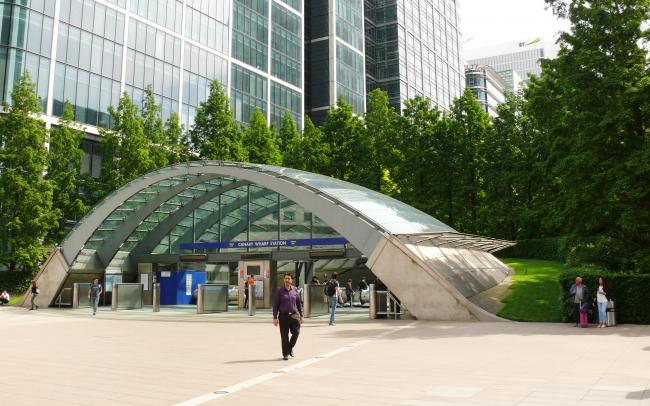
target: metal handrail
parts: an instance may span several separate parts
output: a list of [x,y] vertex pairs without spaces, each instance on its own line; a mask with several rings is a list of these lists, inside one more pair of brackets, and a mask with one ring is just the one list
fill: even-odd
[[72,288],[63,288],[56,299],[54,304],[58,306],[60,309],[61,305],[70,306],[72,305],[72,302],[62,302],[62,297],[64,292],[70,292],[70,297],[72,300]]
[[387,291],[377,291],[376,293],[378,297],[385,295],[386,299],[386,311],[381,311],[377,310],[374,314],[379,315],[394,316],[395,320],[400,316],[404,315],[407,309],[401,303],[390,291],[386,290]]

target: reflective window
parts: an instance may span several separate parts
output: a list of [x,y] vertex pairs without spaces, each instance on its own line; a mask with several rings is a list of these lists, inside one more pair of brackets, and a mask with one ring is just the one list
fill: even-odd
[[231,102],[237,121],[248,122],[253,111],[258,107],[265,115],[267,106],[267,79],[235,64],[232,65]]
[[301,69],[302,51],[301,20],[295,13],[289,11],[284,7],[274,4],[272,12],[272,66],[271,73],[278,78],[282,79],[296,86],[300,86],[302,73]]
[[281,127],[282,120],[287,109],[291,113],[299,128],[302,128],[302,103],[301,94],[277,83],[272,81],[271,86],[271,121],[275,123],[278,128]]
[[264,13],[260,13],[262,3],[267,5],[266,1],[252,1],[236,0],[234,4],[233,16],[233,40],[232,47],[233,57],[258,69],[265,71],[268,69],[268,10],[264,9]]

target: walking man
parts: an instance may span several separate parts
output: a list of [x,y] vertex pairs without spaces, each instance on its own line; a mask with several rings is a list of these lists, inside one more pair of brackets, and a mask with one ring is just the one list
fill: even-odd
[[338,273],[334,272],[331,276],[331,279],[327,282],[326,293],[328,300],[330,311],[330,318],[329,325],[334,326],[336,325],[335,320],[335,315],[338,302],[339,294],[340,294],[339,290]]
[[[300,325],[304,322],[302,305],[298,291],[292,284],[292,275],[287,272],[284,276],[284,286],[278,289],[275,295],[273,306],[273,326],[279,326],[281,337],[282,350],[283,360],[288,360],[288,356],[294,357],[293,347],[295,347],[300,331]],[[289,338],[289,332],[291,332],[291,338]]]
[[102,285],[99,283],[99,279],[95,278],[92,283],[89,289],[88,294],[88,298],[90,303],[93,310],[93,316],[97,315],[96,314],[98,304],[100,295],[103,293]]

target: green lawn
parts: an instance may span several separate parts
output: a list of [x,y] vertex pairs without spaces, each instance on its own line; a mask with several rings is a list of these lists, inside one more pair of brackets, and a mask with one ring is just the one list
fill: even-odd
[[520,321],[561,322],[561,303],[562,293],[559,281],[559,274],[566,266],[560,262],[541,260],[515,259],[500,259],[506,264],[515,269],[515,273],[512,277],[513,281],[510,294],[501,300],[505,305],[498,313],[499,317]]

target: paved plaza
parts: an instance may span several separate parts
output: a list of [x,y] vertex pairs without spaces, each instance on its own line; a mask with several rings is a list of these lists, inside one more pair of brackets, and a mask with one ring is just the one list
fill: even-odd
[[499,322],[495,323],[427,322],[408,320],[369,320],[365,311],[344,309],[336,326],[327,326],[327,317],[310,318],[303,327],[294,359],[281,360],[279,333],[272,325],[270,313],[261,311],[253,318],[241,313],[214,315],[195,315],[188,311],[111,311],[103,308],[94,319],[87,309],[73,310],[46,309],[32,312],[21,308],[0,308],[1,343],[0,405],[272,405],[283,404],[310,405],[402,405],[407,406],[480,405],[650,405],[650,326],[625,325],[607,329],[580,329],[564,324]]

